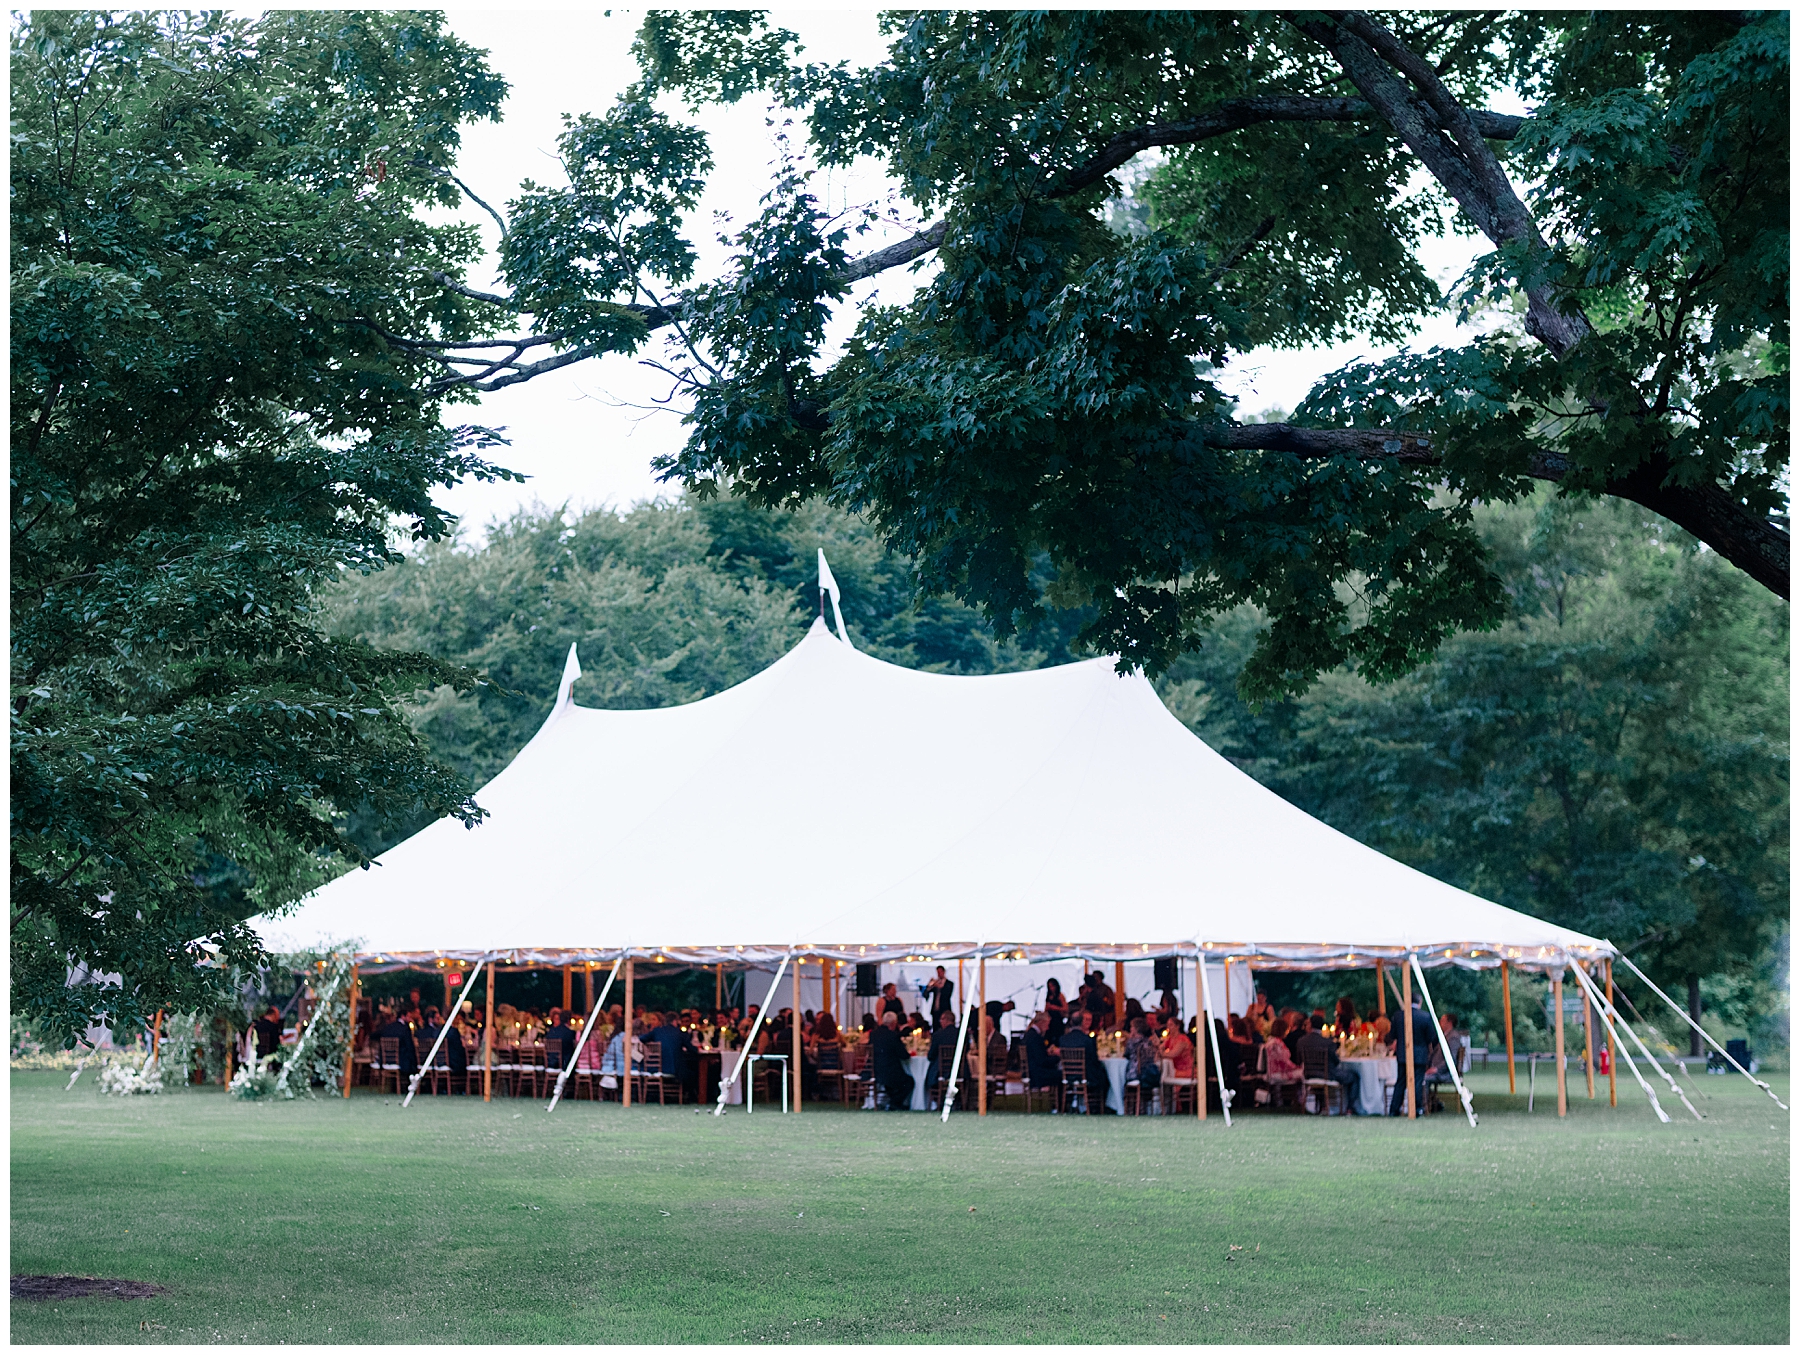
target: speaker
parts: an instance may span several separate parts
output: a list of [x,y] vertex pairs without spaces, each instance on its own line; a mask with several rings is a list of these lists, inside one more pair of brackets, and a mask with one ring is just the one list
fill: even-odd
[[855,984],[854,995],[858,997],[875,997],[880,995],[879,965],[858,963],[855,969]]
[[1177,956],[1157,957],[1153,962],[1154,977],[1153,986],[1159,990],[1175,992],[1179,987],[1179,962]]

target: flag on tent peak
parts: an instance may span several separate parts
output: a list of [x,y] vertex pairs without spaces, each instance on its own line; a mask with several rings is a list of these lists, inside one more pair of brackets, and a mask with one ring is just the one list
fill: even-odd
[[581,675],[582,671],[577,652],[577,643],[571,643],[559,687],[556,705],[559,708],[570,701],[573,684]]
[[822,594],[829,594],[831,601],[837,631],[841,640],[846,644],[850,644],[841,614],[840,589],[829,567],[824,551],[820,547],[818,554],[819,587]]

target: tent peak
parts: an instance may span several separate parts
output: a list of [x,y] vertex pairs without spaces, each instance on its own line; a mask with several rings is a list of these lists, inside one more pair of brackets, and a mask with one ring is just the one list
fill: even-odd
[[554,709],[558,710],[572,702],[572,686],[581,675],[582,671],[578,658],[577,643],[572,642],[569,649],[564,668]]
[[825,597],[829,593],[838,636],[845,644],[855,648],[848,639],[843,620],[840,604],[840,590],[827,562],[822,546],[818,551],[818,585],[820,592],[820,619],[823,619],[824,603]]

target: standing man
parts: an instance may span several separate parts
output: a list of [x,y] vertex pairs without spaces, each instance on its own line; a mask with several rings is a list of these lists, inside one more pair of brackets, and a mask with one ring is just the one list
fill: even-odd
[[938,965],[933,979],[927,985],[927,991],[930,996],[930,1014],[934,1026],[938,1023],[941,1015],[948,1012],[955,1016],[953,998],[955,983],[947,978],[946,970],[943,965]]
[[880,1022],[870,1034],[872,1072],[874,1079],[887,1092],[890,1111],[909,1111],[915,1082],[908,1068],[908,1058],[904,1044],[898,1032],[899,1016],[890,1010],[884,1013]]
[[280,1046],[281,1029],[281,1017],[280,1010],[271,1004],[254,1023],[256,1043],[256,1056],[259,1061],[277,1052]]
[[[1420,997],[1415,991],[1410,1012],[1413,1034],[1415,1061],[1415,1105],[1419,1116],[1426,1114],[1424,1091],[1426,1074],[1436,1042],[1435,1028],[1429,1016],[1423,1011]],[[1388,1112],[1390,1116],[1404,1116],[1406,1112],[1406,1058],[1405,1027],[1397,1026],[1394,1032],[1397,1074]]]

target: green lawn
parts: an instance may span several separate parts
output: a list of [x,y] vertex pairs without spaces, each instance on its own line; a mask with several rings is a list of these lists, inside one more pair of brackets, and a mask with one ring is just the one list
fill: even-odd
[[1577,1097],[1569,1121],[1505,1096],[1503,1074],[1477,1074],[1479,1131],[1450,1114],[1419,1122],[1245,1116],[1232,1128],[1192,1120],[893,1116],[813,1109],[798,1117],[570,1104],[549,1117],[534,1103],[424,1100],[401,1112],[392,1098],[238,1105],[214,1089],[128,1100],[100,1097],[87,1079],[65,1095],[62,1074],[12,1075],[12,1272],[71,1273],[159,1281],[167,1297],[12,1304],[14,1342],[291,1342],[1180,1341],[1787,1342],[1789,1335],[1788,1125],[1785,1113],[1739,1079],[1700,1077],[1708,1121],[1657,1124],[1634,1084],[1622,1083],[1618,1110]]

